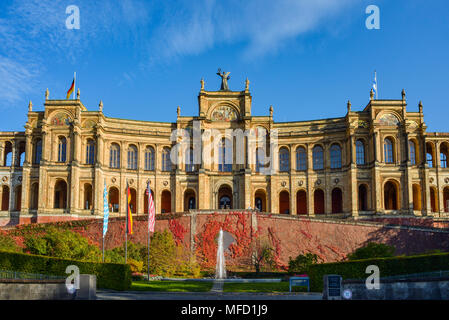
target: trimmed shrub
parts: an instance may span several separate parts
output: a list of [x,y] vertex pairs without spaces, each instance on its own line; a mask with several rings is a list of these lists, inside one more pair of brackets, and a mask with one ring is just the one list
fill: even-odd
[[395,247],[386,244],[380,243],[371,242],[364,246],[357,249],[352,253],[347,256],[347,260],[356,260],[376,258],[387,257],[393,257],[395,252]]
[[289,273],[297,272],[302,273],[306,271],[308,267],[312,265],[317,263],[319,257],[315,254],[310,253],[306,253],[305,255],[300,254],[293,260],[290,256],[289,260],[288,269]]
[[35,255],[0,251],[0,269],[20,272],[33,273],[61,276],[69,276],[65,272],[67,266],[74,265],[79,268],[81,274],[92,274],[97,276],[97,287],[101,288],[119,290],[126,290],[130,288],[131,284],[131,270],[129,265],[119,264],[90,262],[64,259]]
[[379,267],[381,277],[411,274],[444,270],[449,270],[449,253],[438,253],[438,254],[407,256],[403,256],[384,258],[379,258],[329,263],[310,265],[306,271],[310,278],[311,291],[318,292],[323,291],[323,275],[334,274],[341,275],[343,279],[365,279],[369,274],[365,273],[366,269],[369,265],[375,265]]
[[101,251],[95,246],[89,244],[87,239],[83,237],[79,234],[70,230],[62,230],[50,225],[44,234],[38,235],[34,234],[26,236],[24,241],[25,247],[25,251],[31,254],[48,256],[69,259],[100,262],[101,260]]

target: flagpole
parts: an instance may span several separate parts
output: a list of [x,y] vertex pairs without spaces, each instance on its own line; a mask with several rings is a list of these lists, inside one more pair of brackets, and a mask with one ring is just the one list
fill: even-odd
[[148,194],[147,199],[148,220],[148,230],[147,249],[147,270],[148,280],[149,282],[150,274],[150,265],[149,267],[150,253],[149,249],[150,247],[150,215],[149,217],[150,211],[150,191],[148,185],[147,186],[147,190]]
[[[104,221],[103,222],[103,227],[102,244],[102,258],[103,264],[105,259],[104,250],[104,242],[105,238],[104,225]],[[104,203],[103,206],[103,220],[104,220],[105,210],[104,211],[105,205]],[[104,189],[106,189],[106,179],[104,179]],[[103,200],[104,202],[104,197],[106,196],[103,196]]]
[[105,257],[104,254],[104,239],[105,237],[103,233],[102,246],[102,255],[103,259],[102,257],[103,264],[104,262]]
[[127,243],[128,225],[128,212],[129,208],[128,197],[129,188],[128,181],[127,179],[126,199],[126,204],[127,208],[126,217],[125,236],[125,265],[127,262]]
[[75,99],[76,87],[76,72],[74,72],[74,86],[73,95],[73,99]]
[[148,241],[147,258],[147,270],[148,278],[147,278],[149,282],[150,276],[150,268],[149,264],[150,258],[150,250],[149,252],[150,244],[150,232],[148,228]]

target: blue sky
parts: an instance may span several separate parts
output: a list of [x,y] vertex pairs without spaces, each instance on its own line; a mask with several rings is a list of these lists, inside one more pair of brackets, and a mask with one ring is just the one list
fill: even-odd
[[[245,78],[249,79],[253,102],[252,115],[267,115],[269,106],[273,104],[275,121],[295,121],[345,116],[346,102],[350,98],[354,110],[361,110],[367,104],[375,69],[378,76],[379,99],[400,99],[402,87],[407,91],[408,110],[417,111],[419,99],[423,101],[425,120],[429,131],[449,132],[449,109],[446,105],[446,96],[449,91],[449,25],[447,21],[449,2],[442,0],[421,1],[417,0],[374,1],[354,0],[245,0],[146,1],[138,0],[106,1],[2,0],[0,6],[0,113],[0,131],[24,131],[28,101],[32,100],[35,110],[43,110],[45,88],[49,88],[51,99],[63,99],[72,81],[73,71],[77,71],[77,86],[81,91],[81,100],[89,110],[97,110],[99,101],[103,99],[105,116],[142,120],[175,122],[176,106],[181,105],[181,115],[198,115],[197,96],[200,86],[200,79],[204,77],[206,90],[219,90],[220,78],[215,74],[218,68],[231,72],[230,90],[243,90]],[[372,3],[380,8],[380,30],[367,30],[365,8]],[[77,5],[80,10],[80,30],[68,30],[65,25],[67,5]]]

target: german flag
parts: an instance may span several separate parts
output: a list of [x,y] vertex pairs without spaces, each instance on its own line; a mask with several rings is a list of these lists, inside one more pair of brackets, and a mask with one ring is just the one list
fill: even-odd
[[66,99],[69,99],[70,95],[73,93],[75,84],[75,79],[73,79],[70,89],[68,90]]
[[126,223],[127,221],[126,230],[127,234],[133,234],[133,228],[132,214],[130,206],[131,200],[131,195],[128,183],[127,185],[127,216]]

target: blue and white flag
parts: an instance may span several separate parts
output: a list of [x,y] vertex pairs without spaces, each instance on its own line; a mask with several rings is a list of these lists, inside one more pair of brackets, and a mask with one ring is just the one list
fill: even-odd
[[377,100],[377,76],[375,71],[375,75],[372,88],[373,88],[373,91],[376,97]]
[[109,209],[108,202],[108,194],[106,186],[106,184],[105,183],[103,195],[104,196],[103,200],[104,204],[104,215],[103,232],[103,236],[104,238],[107,232],[108,226]]

